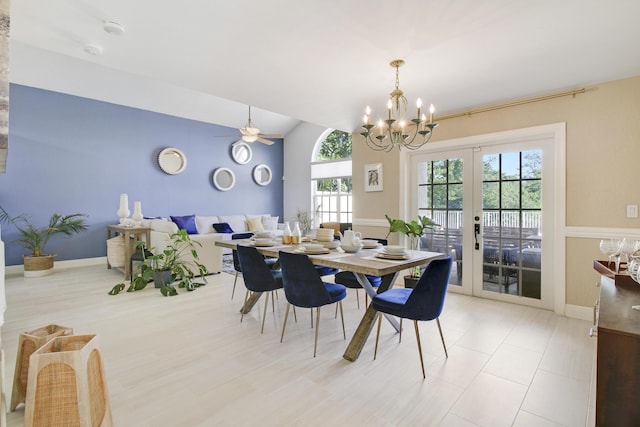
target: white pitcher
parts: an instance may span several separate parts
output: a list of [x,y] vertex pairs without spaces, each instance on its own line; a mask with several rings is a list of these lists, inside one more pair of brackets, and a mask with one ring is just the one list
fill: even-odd
[[351,230],[345,230],[344,233],[343,240],[343,244],[348,246],[352,246],[356,245],[360,243],[361,236],[361,232],[355,232]]

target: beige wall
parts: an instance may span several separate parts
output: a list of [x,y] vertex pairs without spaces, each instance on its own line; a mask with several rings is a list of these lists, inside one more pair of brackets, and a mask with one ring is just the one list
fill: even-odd
[[[566,214],[567,236],[566,303],[570,305],[591,306],[599,291],[593,285],[598,278],[592,268],[593,259],[599,257],[597,230],[590,230],[595,237],[587,238],[572,237],[571,227],[637,229],[640,225],[640,219],[626,219],[626,204],[640,204],[639,178],[640,162],[640,76],[591,86],[584,94],[560,98],[442,121],[432,140],[439,141],[566,121]],[[371,227],[372,220],[384,220],[384,214],[398,215],[400,211],[400,168],[397,148],[389,153],[376,152],[368,148],[359,134],[359,129],[354,132],[353,151],[354,228],[365,231],[368,236],[386,234],[384,227]],[[384,192],[363,193],[363,166],[369,163],[383,163]],[[362,221],[368,226],[359,226]]]

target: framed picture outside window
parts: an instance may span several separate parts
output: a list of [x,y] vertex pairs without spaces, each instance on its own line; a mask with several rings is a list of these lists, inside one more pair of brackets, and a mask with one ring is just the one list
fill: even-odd
[[381,162],[376,164],[369,164],[365,165],[365,192],[370,192],[383,191],[383,172]]

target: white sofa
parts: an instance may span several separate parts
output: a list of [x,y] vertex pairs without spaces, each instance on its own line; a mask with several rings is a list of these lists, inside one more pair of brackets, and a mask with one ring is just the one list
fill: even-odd
[[[189,234],[192,240],[201,244],[197,249],[199,260],[207,269],[210,274],[222,272],[222,253],[231,253],[230,249],[215,246],[215,241],[226,240],[231,240],[234,234],[253,232],[250,226],[257,229],[256,223],[260,224],[263,229],[268,229],[275,235],[282,235],[281,225],[277,223],[278,217],[273,217],[269,215],[233,215],[211,216],[201,216],[195,215],[196,234]],[[178,225],[169,219],[144,220],[143,225],[151,229],[151,247],[155,248],[154,253],[163,251],[170,242],[170,236],[178,230]],[[234,233],[217,233],[212,224],[219,224],[227,222]],[[189,252],[184,256],[191,257]]]

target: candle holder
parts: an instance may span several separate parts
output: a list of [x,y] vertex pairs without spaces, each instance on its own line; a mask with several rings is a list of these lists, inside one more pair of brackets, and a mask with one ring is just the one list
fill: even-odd
[[117,214],[119,218],[119,224],[124,226],[128,225],[127,217],[128,219],[130,212],[128,206],[128,195],[124,193],[120,195],[120,205]]

